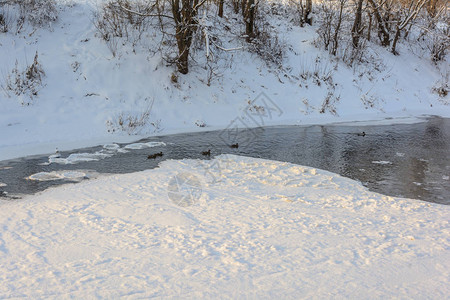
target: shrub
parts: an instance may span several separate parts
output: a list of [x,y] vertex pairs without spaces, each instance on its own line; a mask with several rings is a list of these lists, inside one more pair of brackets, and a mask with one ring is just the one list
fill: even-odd
[[57,12],[55,0],[22,0],[18,2],[20,7],[21,15],[25,17],[32,25],[40,27],[48,25],[53,22],[57,20],[58,14]]
[[34,59],[31,65],[27,66],[24,70],[19,70],[19,65],[17,60],[13,69],[6,79],[3,88],[6,92],[9,97],[11,92],[12,93],[20,98],[22,105],[29,105],[33,98],[37,96],[39,91],[43,86],[43,78],[45,77],[45,73],[41,65],[38,60],[38,53],[36,52]]

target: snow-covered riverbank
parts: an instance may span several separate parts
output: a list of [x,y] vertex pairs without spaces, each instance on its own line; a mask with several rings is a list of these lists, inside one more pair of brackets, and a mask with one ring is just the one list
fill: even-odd
[[[323,124],[336,122],[398,119],[428,115],[450,116],[448,97],[439,97],[432,89],[448,79],[449,66],[446,60],[434,66],[427,57],[412,53],[411,45],[399,45],[400,56],[393,56],[388,50],[369,44],[370,61],[351,68],[341,62],[337,62],[327,53],[313,46],[317,35],[314,26],[300,27],[274,14],[268,21],[285,44],[286,52],[281,68],[270,66],[255,54],[242,50],[220,53],[215,76],[208,81],[208,71],[193,61],[189,75],[178,75],[176,82],[171,79],[176,67],[166,65],[160,53],[150,54],[147,48],[159,38],[149,36],[133,50],[129,44],[118,47],[115,57],[98,34],[93,22],[94,14],[104,1],[67,1],[59,0],[59,19],[48,28],[32,28],[28,23],[18,35],[11,32],[0,34],[0,70],[1,74],[0,107],[0,160],[34,154],[51,153],[57,148],[65,150],[111,142],[128,142],[151,135],[219,129],[232,125],[247,126],[303,124]],[[33,61],[36,50],[44,72],[43,86],[32,100],[23,95],[17,98],[10,90],[8,98],[5,86],[17,62],[20,70]],[[245,40],[227,34],[223,39],[223,46],[230,48],[241,47]],[[258,112],[265,116],[251,119],[245,114]],[[226,22],[233,22],[233,15],[225,16]],[[199,59],[203,57],[201,51],[197,53]]]
[[[359,183],[325,171],[286,163],[228,155],[224,155],[210,161],[188,160],[163,162],[160,168],[126,175],[115,175],[48,190],[40,194],[20,200],[0,203],[0,298],[79,298],[128,296],[132,298],[162,297],[189,298],[333,298],[337,296],[347,298],[445,298],[449,295],[450,245],[449,219],[450,207],[408,199],[394,198],[370,192]],[[188,195],[195,203],[187,208],[176,205],[174,195]],[[184,189],[173,180],[176,175],[180,178],[195,178]]]

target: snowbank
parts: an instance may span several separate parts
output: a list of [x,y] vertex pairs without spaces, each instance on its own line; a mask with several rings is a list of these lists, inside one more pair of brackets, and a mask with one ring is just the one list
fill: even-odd
[[[372,46],[373,64],[362,65],[352,69],[342,63],[336,63],[327,53],[313,46],[316,28],[308,26],[301,28],[275,15],[269,21],[278,33],[280,40],[286,40],[286,53],[282,69],[270,67],[256,55],[244,50],[217,54],[220,62],[214,72],[218,74],[208,83],[208,72],[201,63],[192,62],[190,74],[180,75],[176,83],[170,80],[175,68],[165,64],[160,54],[151,55],[144,44],[133,49],[128,44],[118,48],[114,57],[105,42],[99,38],[92,20],[94,13],[105,0],[77,0],[67,1],[59,0],[59,19],[49,28],[25,28],[20,34],[6,33],[0,36],[0,82],[3,87],[17,60],[20,69],[32,60],[36,50],[45,75],[44,86],[32,101],[12,95],[8,96],[0,88],[0,160],[34,154],[53,153],[55,149],[66,150],[115,142],[131,142],[151,135],[219,129],[225,128],[238,118],[246,119],[240,126],[318,124],[352,121],[383,120],[390,118],[388,122],[403,121],[422,115],[450,116],[448,98],[440,98],[431,91],[436,83],[443,80],[449,71],[448,62],[444,61],[439,67],[433,66],[427,57],[412,54],[408,47],[400,45],[401,56],[394,56],[385,49]],[[234,36],[224,36],[222,43],[228,48],[239,48],[245,41]],[[266,111],[263,118],[250,119],[245,117],[246,110],[262,111]],[[158,34],[149,33],[145,40],[151,46],[159,43]],[[136,121],[139,127],[127,126],[129,120]],[[224,20],[232,22],[233,16],[229,14]]]
[[[450,207],[408,199],[393,198],[370,192],[359,183],[325,171],[286,163],[228,155],[223,155],[209,161],[187,160],[162,162],[160,168],[132,174],[110,176],[54,188],[24,200],[0,202],[0,298],[81,298],[130,296],[134,298],[162,297],[167,298],[292,298],[426,298],[430,297],[444,299],[449,295],[450,245],[449,219]],[[194,203],[184,207],[173,203],[183,198]]]

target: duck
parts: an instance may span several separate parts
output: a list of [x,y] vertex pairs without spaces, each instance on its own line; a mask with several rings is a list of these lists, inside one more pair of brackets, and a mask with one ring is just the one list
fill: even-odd
[[208,151],[204,151],[203,150],[202,155],[206,156],[210,156],[211,152],[211,151],[209,148]]
[[161,152],[153,154],[147,156],[147,159],[156,159],[158,157],[162,157],[163,155],[163,153]]
[[363,137],[367,134],[363,131],[362,133],[357,133],[357,136],[363,136]]
[[233,144],[229,147],[234,148],[238,148],[239,147],[238,143],[234,143],[236,144]]

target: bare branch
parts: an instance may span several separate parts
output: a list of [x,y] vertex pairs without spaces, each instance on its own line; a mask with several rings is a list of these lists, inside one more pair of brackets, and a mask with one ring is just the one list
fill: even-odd
[[116,5],[121,8],[123,10],[129,13],[131,13],[139,16],[146,17],[163,17],[172,19],[175,19],[171,16],[160,14],[145,14],[135,11],[134,11],[122,6],[121,4]]
[[198,11],[196,10],[201,7],[207,0],[203,0],[203,1],[194,6],[193,9],[194,11]]

